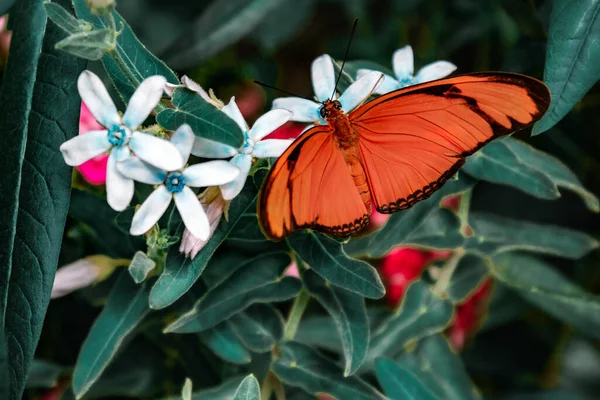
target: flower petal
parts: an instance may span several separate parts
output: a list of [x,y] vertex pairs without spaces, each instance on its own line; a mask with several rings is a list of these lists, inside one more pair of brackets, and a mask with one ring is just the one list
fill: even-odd
[[234,157],[230,162],[234,165],[239,168],[240,172],[238,176],[233,181],[226,184],[219,186],[224,199],[227,200],[232,200],[240,193],[243,188],[251,166],[252,161],[252,157],[250,155],[240,154]]
[[414,83],[421,83],[430,81],[438,79],[445,77],[449,75],[457,69],[456,65],[447,61],[438,61],[429,64],[420,69],[414,78]]
[[186,186],[182,191],[174,194],[175,203],[185,225],[192,235],[202,240],[207,240],[210,234],[210,224],[206,214],[200,202],[194,192],[190,188]]
[[378,85],[383,79],[384,74],[374,71],[353,82],[340,97],[339,100],[341,102],[343,111],[348,113],[367,99],[371,95]]
[[152,166],[149,164],[145,163],[138,157],[129,157],[124,160],[117,163],[117,168],[122,175],[133,180],[144,183],[154,185],[159,184],[164,181],[167,175],[165,171]]
[[314,60],[311,66],[311,74],[314,93],[319,101],[324,101],[330,99],[334,93],[333,92],[335,88],[335,74],[333,62],[330,56],[325,53]]
[[215,101],[214,100],[210,98],[209,94],[196,82],[189,78],[189,77],[185,75],[181,78],[181,82],[189,89],[199,94],[204,100],[213,105],[214,105]]
[[235,121],[243,132],[247,132],[248,128],[244,118],[239,109],[235,101],[235,97],[231,97],[230,102],[221,109],[224,113]]
[[294,139],[283,140],[281,139],[268,139],[259,142],[255,145],[254,150],[252,155],[257,158],[278,157],[290,146]]
[[134,193],[134,182],[133,180],[122,175],[118,170],[116,165],[119,159],[122,155],[119,149],[114,149],[109,156],[107,166],[107,177],[106,182],[107,202],[115,211],[123,211],[130,203]]
[[106,129],[101,131],[90,131],[82,135],[78,135],[60,145],[60,151],[61,151],[66,164],[72,166],[77,166],[107,151],[112,147],[109,141],[108,141]]
[[259,141],[272,132],[290,120],[292,116],[292,112],[284,109],[275,109],[277,110],[272,110],[264,114],[258,118],[248,133],[249,138],[255,141]]
[[399,80],[412,78],[414,71],[414,58],[413,51],[411,46],[407,45],[395,51],[392,58],[393,70],[396,77]]
[[134,130],[141,125],[160,101],[166,83],[166,79],[163,76],[155,75],[145,79],[136,90],[129,101],[126,112],[123,116],[123,123],[132,130]]
[[186,185],[194,187],[203,187],[223,185],[232,181],[240,174],[239,168],[227,161],[220,160],[216,160],[193,165],[187,168],[182,172]]
[[196,156],[206,158],[228,158],[238,154],[238,150],[231,146],[222,143],[199,137],[196,137],[192,148],[191,153]]
[[130,141],[129,146],[138,157],[149,164],[168,171],[176,170],[182,168],[187,161],[187,159],[184,160],[177,148],[171,143],[165,140],[146,133],[138,132],[134,132]]
[[136,212],[133,217],[130,232],[133,235],[142,235],[153,227],[164,213],[168,207],[173,196],[171,192],[164,185],[160,185],[157,189],[152,192]]
[[322,106],[318,103],[297,97],[287,97],[283,98],[278,98],[273,101],[272,109],[285,109],[291,111],[293,114],[290,120],[300,122],[313,122],[322,119],[319,114],[319,108]]
[[77,84],[79,93],[83,101],[87,106],[94,117],[104,126],[108,128],[121,124],[121,119],[115,105],[99,77],[90,71],[86,70],[79,75]]
[[[372,93],[379,94],[384,94],[400,88],[401,87],[400,83],[395,79],[387,74],[383,74],[384,78],[380,83],[375,89]],[[363,69],[359,69],[357,72],[357,79],[359,79],[373,71],[375,70]]]
[[170,142],[177,148],[181,155],[185,163],[188,159],[194,143],[195,137],[194,133],[191,127],[187,124],[182,124],[176,131],[171,138]]

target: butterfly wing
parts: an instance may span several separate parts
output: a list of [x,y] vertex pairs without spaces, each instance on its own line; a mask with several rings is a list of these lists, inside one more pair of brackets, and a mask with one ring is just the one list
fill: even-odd
[[415,203],[428,197],[445,183],[465,162],[465,157],[475,152],[494,138],[509,134],[530,125],[540,118],[547,109],[550,102],[550,94],[546,86],[540,81],[523,75],[508,73],[477,73],[439,80],[394,91],[367,103],[350,113],[350,119],[360,136],[359,144],[363,167],[367,177],[372,198],[377,210],[382,213],[390,213],[411,207]]
[[277,240],[284,238],[296,229],[309,228],[338,236],[349,236],[359,231],[366,226],[369,220],[369,212],[363,202],[341,153],[334,142],[331,130],[328,126],[317,126],[302,134],[278,159],[270,171],[263,185],[258,203],[260,223],[265,234],[272,239]]

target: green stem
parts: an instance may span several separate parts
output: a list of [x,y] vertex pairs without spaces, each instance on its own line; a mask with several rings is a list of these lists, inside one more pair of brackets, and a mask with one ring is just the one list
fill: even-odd
[[298,296],[295,300],[287,320],[284,331],[284,340],[293,340],[297,331],[299,323],[306,308],[310,299],[308,291],[303,287]]
[[460,249],[456,249],[452,255],[446,262],[446,263],[442,268],[440,275],[437,280],[435,284],[433,289],[433,293],[442,298],[446,295],[446,292],[451,280],[452,276],[456,269],[460,260],[464,254],[464,250]]
[[472,194],[472,190],[468,190],[461,195],[459,208],[458,215],[461,222],[461,226],[460,231],[463,235],[468,236],[473,236],[469,234],[469,221],[468,223],[469,217],[470,205]]
[[279,379],[273,372],[274,371],[269,371],[262,383],[261,388],[261,400],[269,400],[269,399],[274,391],[277,400],[285,400],[285,394],[282,383]]

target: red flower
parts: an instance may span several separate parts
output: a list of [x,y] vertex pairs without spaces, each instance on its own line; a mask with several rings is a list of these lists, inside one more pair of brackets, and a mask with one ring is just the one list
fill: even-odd
[[455,349],[459,351],[463,349],[467,341],[479,328],[488,306],[492,289],[493,282],[491,278],[487,278],[471,296],[463,303],[457,306],[455,310],[455,316],[448,330],[448,335],[451,343]]
[[[106,181],[106,171],[108,159],[108,155],[102,154],[90,160],[85,162],[77,167],[83,177],[92,185],[103,185]],[[104,128],[98,123],[89,110],[83,102],[81,104],[79,126],[79,135],[84,134],[92,130],[103,130]]]
[[268,135],[265,139],[293,139],[297,138],[307,125],[305,124],[301,124],[289,121]]

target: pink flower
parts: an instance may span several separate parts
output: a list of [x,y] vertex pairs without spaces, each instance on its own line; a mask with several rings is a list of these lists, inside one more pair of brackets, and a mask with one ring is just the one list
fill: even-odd
[[7,15],[5,15],[0,17],[0,59],[5,62],[7,59],[10,45],[11,37],[12,33],[7,30]]
[[469,338],[479,329],[484,315],[487,310],[493,285],[492,279],[487,278],[471,296],[455,308],[455,314],[448,331],[449,340],[455,349],[459,351],[463,349]]
[[290,121],[281,126],[268,135],[265,139],[294,139],[298,137],[302,132],[306,126],[306,124],[301,124]]
[[[108,159],[108,155],[102,154],[82,164],[77,167],[82,176],[92,185],[101,185],[105,184],[106,178],[106,171]],[[81,105],[79,127],[79,134],[81,135],[93,130],[100,130],[104,129],[96,120],[91,113],[86,105],[82,101]]]

